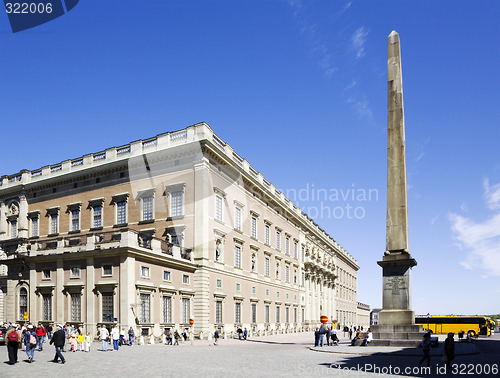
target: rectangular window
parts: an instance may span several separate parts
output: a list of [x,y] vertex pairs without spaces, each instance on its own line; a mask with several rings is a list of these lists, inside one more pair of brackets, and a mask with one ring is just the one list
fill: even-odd
[[166,323],[172,323],[171,310],[171,297],[169,296],[163,296],[163,322]]
[[111,292],[103,292],[105,293],[101,293],[102,299],[102,315],[103,313],[102,321],[105,322],[110,322],[110,318],[113,318],[114,314],[113,309],[114,308],[113,303],[113,293]]
[[141,266],[141,277],[145,278],[149,278],[150,276],[150,271],[149,267]]
[[218,196],[216,196],[215,207],[215,219],[222,222],[222,197]]
[[80,268],[78,267],[73,267],[70,269],[71,273],[71,278],[79,278],[80,276]]
[[280,323],[280,307],[278,306],[276,306],[276,323]]
[[80,210],[73,210],[71,211],[72,223],[72,231],[76,231],[80,230]]
[[302,286],[305,286],[305,275],[303,271],[302,274]]
[[222,323],[222,301],[218,300],[217,302],[216,300],[216,316],[215,323],[220,324]]
[[241,268],[241,247],[239,246],[235,246],[235,262],[234,266],[238,268]]
[[289,247],[290,238],[289,240],[288,236],[285,241],[285,252],[288,256],[290,254]]
[[103,265],[102,268],[102,274],[103,276],[112,275],[112,265]]
[[151,196],[147,197],[144,197],[142,201],[143,201],[143,220],[152,220],[153,218],[153,197]]
[[280,239],[281,233],[278,231],[276,231],[276,249],[279,250],[280,250]]
[[265,308],[265,323],[269,323],[270,321],[269,317],[270,317],[269,305],[266,305]]
[[32,235],[30,236],[34,237],[39,236],[39,218],[37,217],[33,218],[31,218],[32,226],[31,233]]
[[294,242],[294,258],[297,259],[298,257],[298,243],[296,242]]
[[257,323],[256,314],[256,305],[254,302],[251,306],[251,321],[253,324]]
[[22,287],[19,293],[19,312],[20,320],[23,320],[24,314],[24,313],[28,311],[27,300],[27,292],[26,288]]
[[182,298],[182,323],[185,324],[189,324],[190,314],[190,299],[188,298]]
[[288,323],[289,323],[289,309],[288,305],[285,309],[285,322]]
[[241,291],[241,284],[240,283],[236,283],[236,291],[239,292]]
[[294,284],[297,284],[297,270],[294,270]]
[[270,245],[269,237],[270,233],[270,229],[269,225],[266,225],[265,228],[265,244]]
[[173,192],[172,195],[171,204],[172,208],[171,215],[172,217],[177,216],[181,216],[182,214],[182,194],[184,194],[181,191],[177,192]]
[[53,320],[51,319],[52,309],[52,298],[51,294],[44,294],[42,295],[43,311],[43,320]]
[[294,323],[297,323],[297,309],[295,306],[294,311]]
[[276,279],[279,279],[280,267],[279,263],[276,263]]
[[17,221],[11,221],[11,238],[17,238]]
[[51,214],[51,234],[55,234],[58,233],[58,214]]
[[241,304],[240,302],[236,302],[235,305],[235,323],[241,323]]
[[252,288],[252,294],[254,294],[255,296],[256,292],[256,288],[254,285]]
[[171,280],[170,275],[170,271],[164,271],[164,275],[163,279],[166,281],[170,281]]
[[265,276],[269,276],[269,257],[265,257]]
[[239,231],[241,231],[241,209],[237,207],[235,209],[235,223],[234,228]]
[[141,323],[150,323],[150,294],[141,293],[140,296],[140,304],[139,319]]
[[79,293],[71,293],[71,320],[74,321],[80,321],[81,319],[81,294]]
[[257,221],[256,217],[252,217],[251,220],[251,235],[253,238],[257,238],[257,229],[256,231],[257,225]]
[[93,209],[93,227],[95,228],[102,227],[102,206],[95,206]]
[[126,208],[127,202],[125,201],[121,201],[116,204],[117,206],[117,224],[123,224],[127,223],[127,219]]
[[216,286],[218,289],[222,288],[222,281],[221,279],[217,279],[216,282]]
[[50,279],[51,277],[51,273],[50,269],[45,269],[43,270],[42,271],[42,279]]
[[289,265],[286,265],[285,270],[285,281],[288,282],[289,282],[289,272],[290,268]]
[[189,275],[183,275],[183,276],[182,280],[183,284],[189,284]]

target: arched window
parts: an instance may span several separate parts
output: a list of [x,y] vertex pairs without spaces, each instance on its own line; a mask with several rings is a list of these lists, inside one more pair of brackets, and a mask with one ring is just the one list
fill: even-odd
[[28,311],[28,294],[26,288],[24,288],[24,287],[20,289],[19,294],[19,319],[23,321],[24,313]]

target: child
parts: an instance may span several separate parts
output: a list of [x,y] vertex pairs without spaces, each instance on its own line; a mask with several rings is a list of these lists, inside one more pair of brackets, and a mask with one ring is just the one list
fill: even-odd
[[80,351],[83,351],[84,343],[84,337],[83,333],[80,333],[77,338],[77,343]]
[[72,332],[70,338],[69,342],[70,342],[71,347],[71,351],[76,352],[76,347],[77,341],[76,336],[74,332]]
[[90,347],[93,340],[91,339],[93,339],[90,333],[91,332],[87,332],[87,335],[85,335],[84,340],[85,346],[85,350],[86,352],[90,352]]

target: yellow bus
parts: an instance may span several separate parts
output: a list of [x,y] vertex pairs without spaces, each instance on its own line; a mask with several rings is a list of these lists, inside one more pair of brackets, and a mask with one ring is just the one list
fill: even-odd
[[415,316],[415,324],[422,324],[424,331],[429,330],[437,334],[446,334],[450,332],[457,334],[461,332],[465,334],[470,334],[471,336],[484,335],[490,336],[494,328],[494,322],[489,318],[482,316],[458,316],[451,315],[447,316]]

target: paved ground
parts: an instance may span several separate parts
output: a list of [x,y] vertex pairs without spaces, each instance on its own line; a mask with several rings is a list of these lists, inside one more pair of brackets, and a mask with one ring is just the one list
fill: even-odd
[[[0,378],[47,377],[96,377],[106,375],[129,377],[151,377],[163,376],[189,378],[194,377],[300,377],[372,375],[374,373],[425,377],[446,374],[440,356],[432,357],[430,372],[423,370],[418,364],[421,354],[419,349],[401,354],[402,348],[365,347],[348,347],[348,339],[341,337],[341,345],[337,348],[344,353],[321,353],[311,350],[312,333],[277,335],[246,340],[221,340],[219,346],[214,346],[208,341],[196,341],[192,346],[188,342],[175,347],[159,345],[124,347],[117,352],[100,352],[100,343],[94,343],[91,353],[77,352],[65,352],[67,363],[63,365],[49,362],[54,356],[53,347],[46,347],[43,352],[35,352],[35,362],[31,364],[26,363],[26,353],[20,353],[20,362],[13,366],[0,362]],[[457,356],[456,361],[456,372],[481,377],[493,377],[499,374],[493,374],[500,366],[500,336],[496,335],[490,338],[480,339],[473,343],[481,353]],[[0,346],[0,356],[7,361],[7,351],[5,346]],[[363,352],[368,355],[355,354]],[[454,375],[448,371],[447,376]]]

